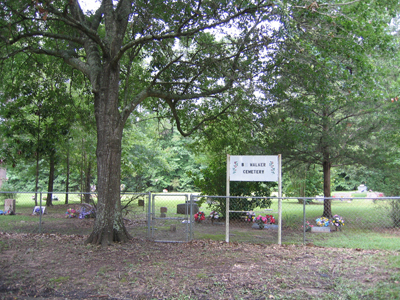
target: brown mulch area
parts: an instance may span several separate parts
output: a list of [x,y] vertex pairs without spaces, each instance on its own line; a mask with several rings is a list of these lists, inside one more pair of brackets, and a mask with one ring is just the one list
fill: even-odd
[[386,260],[388,253],[384,251],[323,248],[317,247],[311,244],[307,246],[287,246],[231,243],[198,240],[187,243],[158,243],[136,238],[125,244],[117,244],[104,248],[84,244],[86,236],[50,234],[24,234],[0,232],[0,299],[283,299],[308,299],[317,298],[336,289],[338,282],[351,282],[362,287],[366,290],[373,287],[376,283],[389,280],[393,274],[387,270]]

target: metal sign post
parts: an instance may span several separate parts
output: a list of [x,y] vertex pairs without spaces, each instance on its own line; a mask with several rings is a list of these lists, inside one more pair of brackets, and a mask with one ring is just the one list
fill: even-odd
[[279,170],[278,185],[278,229],[278,245],[281,245],[282,227],[282,171],[281,154],[279,154],[278,157],[278,165]]
[[226,238],[226,242],[229,243],[229,214],[230,208],[229,210],[230,200],[229,198],[230,194],[230,156],[231,155],[227,154],[227,166],[226,179],[227,177],[226,186],[226,205],[225,220]]

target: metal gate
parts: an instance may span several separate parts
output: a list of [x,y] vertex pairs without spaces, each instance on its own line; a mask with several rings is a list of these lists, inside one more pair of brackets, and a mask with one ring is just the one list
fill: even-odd
[[194,219],[193,215],[198,210],[197,206],[188,194],[153,194],[148,206],[148,237],[153,240],[159,242],[189,242],[193,237],[193,227]]

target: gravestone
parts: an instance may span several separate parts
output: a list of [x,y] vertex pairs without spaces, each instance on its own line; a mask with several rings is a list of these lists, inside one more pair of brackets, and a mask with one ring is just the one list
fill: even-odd
[[314,226],[312,227],[311,228],[311,232],[318,233],[329,233],[331,231],[330,228],[331,227],[322,227]]
[[34,215],[39,215],[41,210],[41,214],[43,214],[41,215],[46,214],[46,208],[45,206],[39,207],[41,206],[35,206],[32,213]]
[[363,192],[367,192],[367,186],[363,184],[362,183],[359,187],[358,185],[358,192],[362,193]]
[[[186,214],[186,213],[190,214],[190,207],[191,207],[190,203],[185,203],[181,204],[178,204],[177,207],[177,214]],[[199,208],[197,204],[195,203],[191,206],[193,207],[193,211],[192,214],[195,214],[199,212]]]
[[165,218],[166,217],[167,207],[160,207],[160,216],[161,218]]
[[[264,224],[263,230],[264,229],[275,229],[277,230],[279,226],[274,224]],[[259,224],[255,223],[253,223],[252,226],[253,229],[260,229]]]
[[5,199],[5,212],[11,211],[15,213],[16,212],[15,208],[16,210],[16,200],[14,199]]

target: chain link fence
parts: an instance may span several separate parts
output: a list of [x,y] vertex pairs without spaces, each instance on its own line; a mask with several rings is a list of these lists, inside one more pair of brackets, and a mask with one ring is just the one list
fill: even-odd
[[[195,239],[227,240],[227,234],[230,242],[268,243],[297,244],[310,243],[322,246],[361,247],[380,247],[397,241],[400,236],[400,197],[353,197],[347,196],[327,198],[320,197],[308,198],[289,198],[229,197],[229,225],[227,230],[226,213],[226,197],[177,194],[123,193],[121,199],[126,227],[132,236],[166,242],[184,242]],[[35,193],[19,192],[0,192],[0,231],[6,232],[87,235],[92,231],[95,213],[90,213],[90,209],[95,208],[97,200],[96,194],[90,193],[89,203],[85,203],[85,193],[68,193],[68,203],[66,204],[66,193],[53,193],[53,206],[45,206],[47,193],[37,193],[37,205],[35,205]],[[332,217],[328,220],[321,219],[328,200]],[[279,218],[279,202],[281,202],[281,218]],[[16,214],[7,214],[9,210]]]
[[[353,197],[347,196],[326,198],[322,197],[304,198],[284,197],[284,198],[230,197],[229,230],[226,231],[225,209],[226,197],[197,197],[195,201],[201,205],[201,210],[207,218],[203,221],[195,221],[194,234],[195,239],[210,238],[235,242],[268,243],[297,244],[312,244],[324,246],[359,247],[380,247],[389,241],[396,241],[400,236],[400,197]],[[330,210],[330,218],[323,218],[324,211]],[[281,202],[281,220],[279,220],[279,202]],[[217,220],[213,211],[219,212]]]
[[186,242],[193,239],[194,216],[200,211],[190,194],[152,194],[150,204],[149,202],[148,226],[149,232],[148,237],[154,241],[167,242]]
[[[47,192],[0,192],[0,231],[14,233],[33,233],[54,234],[77,235],[88,235],[92,231],[96,213],[97,197],[97,193],[57,192],[52,192],[52,206],[46,206],[47,198]],[[147,209],[150,197],[150,193],[121,193],[121,202],[123,210],[123,215],[126,227],[132,235],[143,238],[147,238],[148,234],[147,217],[148,213]]]
[[194,215],[194,233],[193,235],[195,239],[207,239],[209,238],[233,242],[266,243],[278,243],[279,236],[278,199],[274,199],[261,197],[229,197],[229,225],[227,229],[226,206],[226,201],[227,197],[217,196],[194,196],[193,200],[199,207],[200,215],[204,215],[204,221]]

